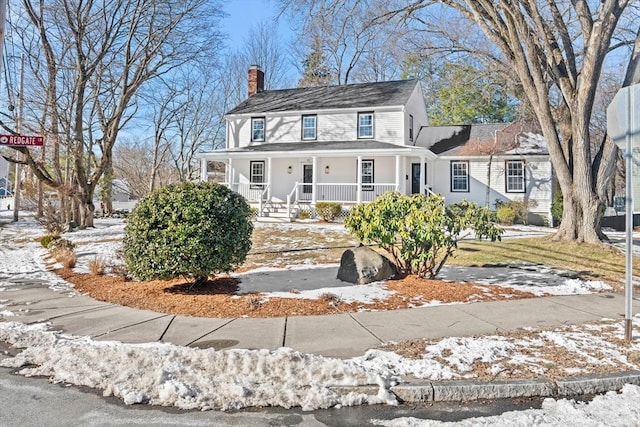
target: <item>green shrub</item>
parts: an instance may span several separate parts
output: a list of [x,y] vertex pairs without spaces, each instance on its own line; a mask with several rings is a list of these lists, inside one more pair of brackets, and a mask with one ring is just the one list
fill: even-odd
[[492,241],[500,238],[503,230],[491,222],[491,212],[485,208],[480,208],[474,203],[465,202],[445,207],[443,196],[415,194],[409,197],[396,192],[387,192],[379,197],[372,203],[356,205],[345,220],[345,225],[350,232],[363,243],[374,243],[389,252],[401,274],[416,274],[422,277],[434,278],[457,246],[457,242],[463,237],[463,233],[470,228],[475,232],[477,238],[489,237]]
[[300,210],[298,213],[298,218],[301,219],[311,219],[312,216],[310,211],[308,210]]
[[71,251],[74,251],[76,245],[69,240],[68,239],[60,238],[59,236],[59,238],[51,240],[46,248],[50,251],[54,251],[58,250],[63,249]]
[[526,225],[528,224],[529,214],[530,210],[538,205],[536,200],[531,199],[527,199],[511,201],[510,204],[516,215],[515,221],[519,222]]
[[62,237],[58,234],[48,234],[44,236],[43,236],[40,241],[41,245],[45,248],[49,248],[50,244],[54,241],[61,238]]
[[507,204],[504,204],[498,208],[496,212],[497,222],[503,225],[510,225],[514,224],[516,217],[516,213],[511,206]]
[[556,225],[560,223],[563,215],[563,196],[561,191],[558,186],[556,193],[555,191],[552,201],[551,208],[551,215]]
[[315,211],[318,216],[323,220],[327,222],[331,222],[337,218],[341,214],[342,210],[342,206],[338,203],[332,202],[317,202],[315,206]]
[[205,283],[211,273],[231,271],[243,262],[251,246],[251,235],[253,228],[250,218],[250,209],[243,197],[225,187],[215,183],[200,182],[169,185],[150,193],[140,200],[128,218],[123,241],[123,252],[128,271],[137,280],[169,279],[180,277],[193,278],[197,284]]

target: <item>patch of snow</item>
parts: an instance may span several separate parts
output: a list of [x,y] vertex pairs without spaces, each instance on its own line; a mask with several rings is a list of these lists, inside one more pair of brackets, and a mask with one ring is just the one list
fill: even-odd
[[552,427],[579,426],[597,427],[602,426],[636,426],[640,416],[640,386],[626,384],[620,392],[609,392],[600,396],[596,396],[590,403],[578,402],[568,399],[558,399],[548,398],[543,401],[541,409],[530,409],[522,411],[510,411],[497,416],[469,418],[458,422],[445,422],[406,417],[389,420],[371,420],[372,424],[390,427],[421,427],[454,426],[527,426],[537,425]]
[[[46,324],[26,325],[15,322],[0,323],[0,339],[24,350],[17,355],[0,361],[0,366],[19,369],[21,376],[47,376],[53,381],[86,386],[103,390],[103,395],[120,397],[126,404],[144,403],[190,409],[208,410],[212,409],[229,410],[253,406],[278,406],[286,408],[300,406],[304,410],[361,404],[397,404],[396,399],[389,389],[396,381],[390,371],[382,369],[372,370],[353,362],[301,353],[287,348],[275,350],[204,350],[161,343],[127,344],[111,341],[95,341],[88,337],[79,337],[48,331]],[[334,386],[378,385],[378,393],[371,395],[352,392],[343,396],[335,391]]]

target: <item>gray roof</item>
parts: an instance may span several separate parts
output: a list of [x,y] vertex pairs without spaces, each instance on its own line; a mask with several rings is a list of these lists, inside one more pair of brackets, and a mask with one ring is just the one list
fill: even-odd
[[494,147],[495,138],[499,138],[497,150],[494,154],[511,155],[549,155],[548,150],[541,134],[531,125],[523,125],[519,123],[498,123],[496,124],[482,124],[451,126],[429,126],[421,129],[416,142],[416,146],[428,148],[435,154],[452,156],[461,155],[469,155],[474,152],[473,144],[476,144],[475,150],[477,155],[482,155],[481,143],[485,142],[487,146]]
[[266,143],[248,146],[224,151],[237,153],[242,152],[275,152],[282,151],[287,152],[306,151],[329,150],[364,150],[407,149],[412,147],[399,145],[372,140],[356,140],[354,141],[322,141],[310,142],[308,141],[296,143]]
[[330,86],[275,90],[268,90],[256,93],[227,113],[228,114],[259,114],[271,112],[294,111],[298,110],[305,111],[327,109],[356,108],[371,108],[379,106],[394,106],[405,105],[416,85],[419,84],[418,80],[400,80],[395,81],[355,84],[336,86]]

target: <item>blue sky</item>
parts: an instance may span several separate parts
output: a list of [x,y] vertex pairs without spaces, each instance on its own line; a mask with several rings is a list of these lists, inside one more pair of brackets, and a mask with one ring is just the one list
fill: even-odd
[[[222,20],[222,31],[229,35],[227,43],[232,50],[243,43],[244,37],[251,27],[260,22],[273,20],[276,16],[278,7],[275,0],[232,0],[224,3],[224,10],[229,15]],[[286,31],[287,27],[286,23],[280,23],[279,28],[280,35],[286,40]]]

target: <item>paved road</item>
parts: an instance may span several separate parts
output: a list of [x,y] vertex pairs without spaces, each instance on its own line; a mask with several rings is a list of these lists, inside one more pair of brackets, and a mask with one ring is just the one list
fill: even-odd
[[221,426],[245,426],[249,427],[284,426],[316,427],[321,426],[358,427],[369,424],[370,419],[392,419],[402,417],[413,417],[446,421],[457,421],[472,417],[496,415],[508,411],[541,407],[541,399],[529,399],[482,401],[463,403],[438,403],[391,406],[376,405],[312,411],[303,411],[299,408],[286,409],[276,408],[253,409],[233,412],[205,411],[183,411],[173,408],[154,407],[142,405],[126,406],[117,398],[101,396],[98,391],[82,387],[71,387],[49,383],[43,378],[26,378],[11,374],[8,369],[0,368],[0,426],[36,427],[107,426]]

